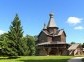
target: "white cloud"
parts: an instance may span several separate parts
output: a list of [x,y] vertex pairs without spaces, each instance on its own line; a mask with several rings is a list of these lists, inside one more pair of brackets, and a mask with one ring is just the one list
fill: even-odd
[[0,29],[0,34],[2,34],[6,32],[2,30],[1,31]]
[[76,26],[78,27],[74,27],[74,29],[79,30],[80,30],[84,29],[84,27],[82,26]]
[[81,23],[81,20],[84,20],[82,18],[74,17],[69,17],[67,21],[67,23],[75,25]]

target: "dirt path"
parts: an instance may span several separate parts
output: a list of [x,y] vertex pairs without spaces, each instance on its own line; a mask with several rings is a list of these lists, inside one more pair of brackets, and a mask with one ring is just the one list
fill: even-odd
[[82,60],[80,59],[84,58],[84,57],[77,57],[73,58],[67,61],[70,62],[82,62]]

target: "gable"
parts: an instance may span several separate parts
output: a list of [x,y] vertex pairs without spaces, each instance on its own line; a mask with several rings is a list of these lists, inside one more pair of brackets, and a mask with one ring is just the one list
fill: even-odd
[[42,31],[41,32],[38,37],[47,35]]
[[66,38],[66,34],[64,30],[63,32]]
[[61,35],[65,37],[66,37],[66,35],[64,31],[63,31]]
[[42,30],[38,37],[38,43],[46,42],[47,40],[47,36]]
[[39,33],[38,37],[42,34],[49,35],[44,31],[43,30]]
[[64,30],[59,30],[58,34],[56,35],[64,35],[66,38],[66,34]]

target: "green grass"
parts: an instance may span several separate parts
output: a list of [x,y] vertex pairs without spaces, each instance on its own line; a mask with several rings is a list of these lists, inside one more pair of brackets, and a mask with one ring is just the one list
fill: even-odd
[[68,59],[72,58],[72,56],[22,56],[18,57],[14,57],[10,58],[6,57],[0,57],[0,62],[67,62]]

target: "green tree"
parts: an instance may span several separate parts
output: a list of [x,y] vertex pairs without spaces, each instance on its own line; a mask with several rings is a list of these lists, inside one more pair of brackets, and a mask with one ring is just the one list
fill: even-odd
[[6,36],[7,38],[7,34],[9,33],[3,33],[5,34],[1,34],[0,37],[0,41],[3,41]]
[[[14,52],[12,53],[13,55],[23,55],[23,53],[24,51],[23,51],[23,46],[22,45],[23,45],[22,38],[23,37],[23,29],[22,30],[21,21],[19,19],[18,15],[16,14],[15,18],[14,19],[10,27],[10,31],[8,31],[8,38],[10,41],[8,47],[9,47],[9,50],[11,50],[9,52],[11,52],[11,51]],[[14,54],[13,53],[14,53]],[[11,55],[11,54],[10,54]]]
[[75,44],[75,42],[71,42],[71,44]]
[[83,49],[84,47],[84,42],[82,45]]
[[35,42],[37,38],[33,37],[35,36],[30,36],[28,35],[24,37],[23,36],[23,30],[21,24],[21,20],[20,22],[19,18],[17,14],[16,15],[10,26],[10,31],[9,29],[8,33],[3,33],[5,34],[0,35],[0,55],[13,56],[18,56],[23,55],[21,56],[26,55],[35,55],[35,50],[36,52],[35,46]]
[[30,56],[35,55],[35,50],[36,52],[35,45],[35,38],[32,36],[27,35],[26,37],[27,41],[27,44],[29,48],[29,54]]
[[22,38],[23,46],[22,44],[23,48],[23,51],[24,49],[23,55],[28,56],[30,51],[29,52],[29,48],[27,44],[27,38],[25,37]]
[[3,33],[5,34],[1,34],[0,37],[0,55],[7,55],[7,52],[5,51],[7,48],[7,41],[8,43],[7,33]]

